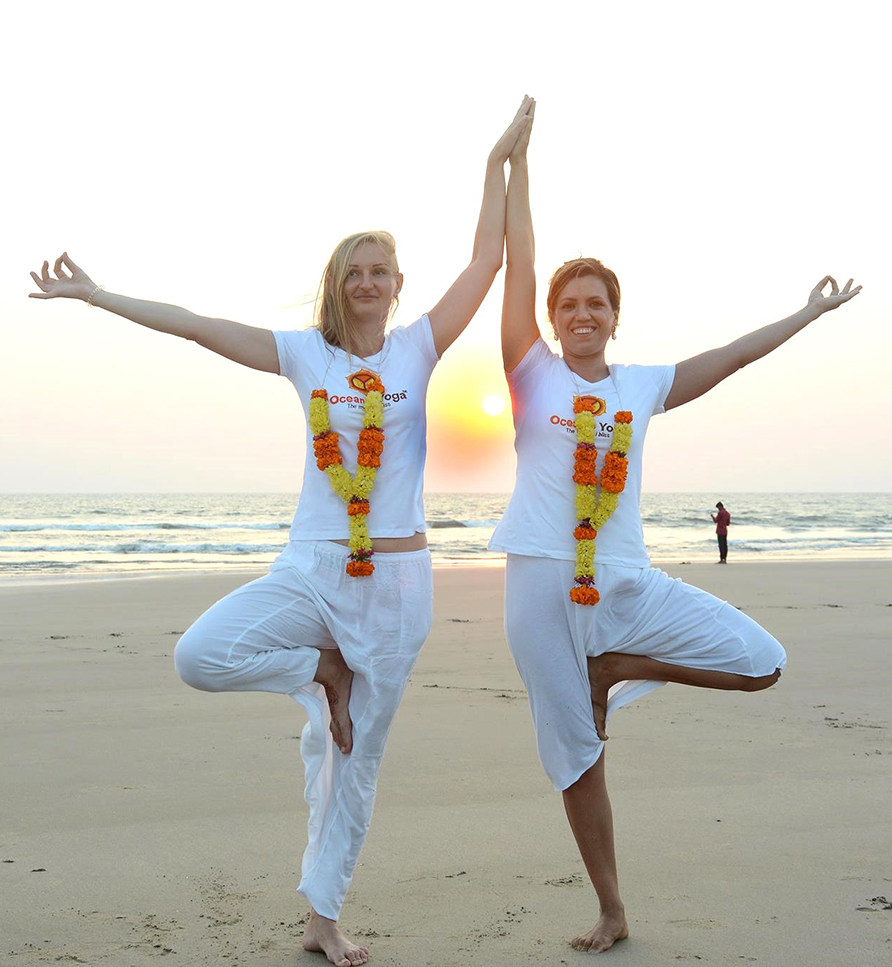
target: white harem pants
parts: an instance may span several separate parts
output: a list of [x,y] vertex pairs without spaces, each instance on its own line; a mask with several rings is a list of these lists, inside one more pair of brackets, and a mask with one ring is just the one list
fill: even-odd
[[[307,709],[308,719],[299,744],[306,771],[305,797],[309,806],[308,843],[302,862],[302,877],[298,889],[320,915],[337,920],[372,816],[377,777],[388,734],[417,655],[431,628],[432,572],[429,550],[376,554],[374,574],[354,579],[344,572],[349,549],[329,541],[297,541],[289,543],[266,575],[230,593],[204,613],[184,634],[175,648],[176,670],[185,683],[206,691],[266,691],[290,695]],[[353,728],[352,752],[344,756],[332,742],[328,704],[322,687],[313,682],[321,650],[338,647],[354,675],[349,705]]]
[[[596,565],[596,583],[602,599],[596,606],[579,606],[569,599],[576,565],[573,561],[508,554],[506,572],[505,625],[510,649],[528,692],[541,763],[558,791],[569,787],[598,760],[603,748],[594,726],[587,658],[608,652],[642,655],[670,664],[757,677],[769,675],[786,666],[786,654],[779,642],[752,619],[733,606],[658,569]],[[618,682],[609,692],[607,714],[661,686],[661,681]]]

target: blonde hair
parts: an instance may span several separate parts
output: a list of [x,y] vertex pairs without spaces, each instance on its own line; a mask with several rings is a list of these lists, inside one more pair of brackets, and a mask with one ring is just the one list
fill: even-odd
[[[344,287],[355,250],[364,243],[377,244],[385,254],[389,266],[395,275],[399,273],[394,238],[386,231],[368,231],[351,235],[341,241],[334,250],[323,273],[316,301],[314,327],[318,329],[327,343],[339,347],[352,355],[354,344],[354,320],[344,292]],[[388,321],[398,303],[398,297],[394,297],[388,317]]]

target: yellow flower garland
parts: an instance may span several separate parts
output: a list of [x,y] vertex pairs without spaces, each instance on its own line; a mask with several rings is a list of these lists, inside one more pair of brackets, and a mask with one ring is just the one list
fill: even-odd
[[578,523],[573,533],[577,541],[575,581],[569,597],[577,604],[594,606],[601,598],[594,584],[595,543],[598,531],[614,513],[618,505],[618,499],[625,486],[628,468],[627,454],[631,444],[632,430],[632,412],[620,411],[615,414],[613,434],[600,476],[601,491],[598,495],[597,452],[595,446],[595,415],[605,412],[606,405],[602,399],[589,396],[576,396],[574,406],[577,445],[575,453],[573,478],[576,484],[576,514]]
[[374,570],[371,558],[374,552],[367,525],[370,495],[374,486],[384,444],[383,421],[383,402],[384,386],[379,377],[373,377],[360,392],[365,392],[363,428],[360,432],[358,442],[357,470],[353,476],[343,467],[338,441],[339,435],[331,430],[328,395],[324,389],[313,390],[310,399],[308,421],[318,468],[326,473],[333,491],[347,506],[349,526],[349,545],[351,553],[346,568],[347,574],[353,577],[370,575]]

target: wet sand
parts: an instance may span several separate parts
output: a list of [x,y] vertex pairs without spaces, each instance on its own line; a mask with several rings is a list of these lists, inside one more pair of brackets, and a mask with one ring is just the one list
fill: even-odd
[[[298,948],[305,909],[295,890],[306,820],[297,737],[305,719],[296,704],[279,695],[199,693],[178,682],[170,656],[178,634],[209,604],[251,576],[217,573],[62,583],[46,581],[0,583],[0,678],[4,759],[0,840],[0,961],[4,966],[76,964],[123,967],[157,964],[305,967],[326,962]],[[790,662],[780,685],[764,693],[736,694],[667,686],[612,718],[608,760],[622,887],[633,937],[602,957],[611,963],[650,967],[689,963],[880,967],[892,961],[892,740],[892,562],[682,565],[665,569],[742,607],[786,644]],[[434,631],[420,658],[394,728],[381,775],[376,814],[341,920],[345,930],[368,944],[380,965],[580,964],[592,956],[571,950],[565,940],[595,922],[595,902],[556,795],[538,765],[526,699],[502,635],[502,569],[465,567],[437,569]]]

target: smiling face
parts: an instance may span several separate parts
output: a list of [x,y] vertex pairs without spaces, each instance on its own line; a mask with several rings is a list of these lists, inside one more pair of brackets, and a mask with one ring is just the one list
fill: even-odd
[[355,248],[347,268],[344,283],[344,296],[352,319],[362,328],[380,326],[385,323],[393,302],[402,286],[402,275],[394,270],[393,262],[379,244],[366,240]]
[[603,280],[593,275],[582,275],[570,279],[558,294],[551,316],[556,335],[561,343],[564,355],[573,357],[596,356],[602,354],[617,321],[617,314],[612,305],[607,286]]

